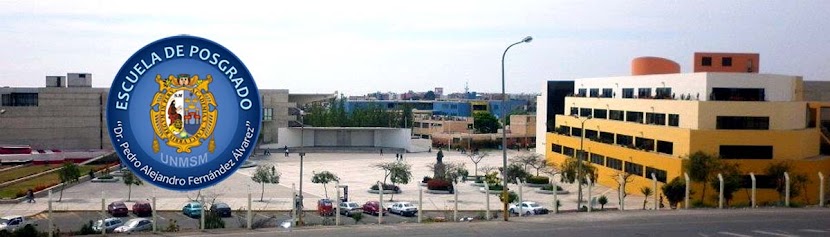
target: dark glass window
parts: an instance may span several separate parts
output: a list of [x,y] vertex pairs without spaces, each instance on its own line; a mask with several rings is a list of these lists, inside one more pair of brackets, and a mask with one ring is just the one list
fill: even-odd
[[661,125],[665,125],[666,123],[666,115],[662,113],[646,113],[646,124],[652,124]]
[[571,128],[567,126],[563,126],[565,125],[561,126],[560,126],[558,131],[556,132],[560,132],[558,133],[565,135],[570,135],[571,131]]
[[571,107],[570,114],[571,115],[577,115],[578,117],[579,113],[579,108],[577,107]]
[[725,101],[765,101],[765,88],[712,88],[712,92],[710,95],[710,100]]
[[8,94],[2,94],[2,106],[38,106],[38,93],[12,93]]
[[716,129],[725,129],[748,130],[769,130],[769,117],[759,117],[737,116],[717,116],[717,120]]
[[552,144],[552,151],[556,153],[562,153],[562,146],[557,144]]
[[667,174],[665,170],[658,169],[650,167],[646,167],[645,177],[651,179],[651,174],[654,173],[658,182],[661,182],[666,183],[667,179]]
[[599,136],[597,131],[595,130],[586,129],[585,131],[585,135],[586,139],[597,140]]
[[580,160],[585,160],[589,157],[587,156],[591,153],[587,153],[587,152],[580,150],[578,150],[576,151],[577,157]]
[[671,155],[672,153],[673,155],[673,144],[672,142],[657,140],[657,152],[658,152]]
[[576,136],[581,137],[582,135],[582,129],[580,128],[573,127],[571,130],[571,134],[572,136]]
[[626,111],[626,121],[630,122],[643,123],[643,114],[642,112],[630,111]]
[[625,172],[636,175],[641,176],[643,176],[643,167],[642,165],[630,162],[625,162]]
[[662,87],[660,88],[656,88],[655,93],[656,91],[656,96],[654,97],[661,99],[668,99],[672,98],[672,89],[668,87]]
[[654,151],[654,148],[655,144],[653,139],[644,138],[640,137],[636,137],[635,139],[635,143],[638,149],[640,149],[648,151]]
[[720,145],[719,153],[722,159],[773,159],[773,146],[749,145]]
[[638,88],[638,98],[651,98],[652,96],[651,92],[651,88]]
[[575,150],[573,148],[565,146],[563,146],[563,153],[561,154],[571,157],[575,156],[574,155]]
[[731,67],[732,65],[732,58],[730,57],[723,57],[722,60],[722,66]]
[[634,143],[633,137],[631,136],[621,134],[617,134],[616,137],[616,144],[627,147],[633,147]]
[[622,170],[623,165],[621,160],[610,157],[606,157],[606,167],[607,167],[618,170]]
[[600,97],[608,98],[612,98],[613,96],[613,92],[612,88],[603,88],[602,91],[602,96]]
[[634,89],[632,88],[623,88],[622,90],[623,94],[623,98],[634,98]]
[[605,119],[607,118],[607,110],[603,109],[594,109],[594,118],[598,118]]
[[597,88],[593,88],[589,90],[590,94],[590,97],[597,97],[601,96],[599,94],[599,89]]
[[669,114],[668,117],[668,124],[669,126],[673,126],[678,127],[679,125],[679,115],[677,114]]
[[702,57],[701,65],[704,66],[711,66],[712,64],[712,57]]
[[623,111],[617,110],[610,110],[609,113],[609,119],[621,121],[625,120],[624,119],[624,115]]
[[[761,189],[776,189],[777,178],[773,175],[759,175],[755,174],[756,182],[756,188]],[[752,181],[751,176],[747,175],[742,176],[741,188],[748,188],[746,189],[752,188]]]
[[600,139],[599,137],[600,142],[608,144],[613,144],[614,142],[614,135],[613,133],[605,132],[600,132]]
[[592,116],[592,109],[590,108],[580,108],[580,116],[583,117],[587,117]]
[[587,89],[583,88],[579,89],[578,90],[578,96],[583,97],[585,97],[587,93]]
[[601,155],[595,154],[591,154],[590,157],[591,164],[592,163],[600,165],[605,165],[605,157]]

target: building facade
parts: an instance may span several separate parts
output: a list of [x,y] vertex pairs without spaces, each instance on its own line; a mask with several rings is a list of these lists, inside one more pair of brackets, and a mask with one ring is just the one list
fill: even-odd
[[[0,108],[0,144],[27,145],[34,149],[111,149],[112,147],[106,127],[106,115],[108,88],[95,88],[91,87],[92,73],[70,73],[66,76],[46,76],[46,87],[38,88],[14,88],[6,87],[0,88],[2,99]],[[293,95],[284,89],[260,89],[263,109],[262,144],[278,143],[278,128],[288,127],[289,122],[298,120],[297,115],[289,113],[290,108],[295,108],[299,105],[334,97],[334,94],[305,94]]]
[[[825,132],[830,118],[830,103],[805,99],[804,82],[801,77],[757,73],[757,56],[751,71],[735,72],[729,69],[692,73],[668,73],[602,78],[589,78],[547,83],[538,104],[543,117],[538,120],[537,134],[544,133],[544,141],[538,142],[537,151],[556,164],[560,164],[570,157],[581,157],[598,169],[598,183],[611,187],[618,187],[617,175],[623,173],[633,174],[633,181],[626,186],[627,193],[638,193],[641,187],[651,187],[651,174],[662,184],[683,175],[682,162],[691,154],[698,151],[716,155],[725,162],[737,164],[746,181],[753,172],[761,182],[757,201],[761,203],[778,201],[778,194],[770,185],[766,169],[770,164],[785,163],[793,167],[792,174],[804,174],[813,185],[806,185],[798,199],[802,203],[816,202],[818,195],[818,172],[830,173],[830,140]],[[733,203],[748,203],[747,191],[734,192]],[[696,195],[692,195],[693,199],[701,199],[702,184],[696,183],[691,186]],[[702,201],[712,204],[718,201],[708,196]],[[727,58],[730,54],[717,54],[719,58]],[[696,53],[695,62],[702,58]],[[749,182],[744,182],[742,187],[746,189]],[[745,54],[738,54],[735,59]]]

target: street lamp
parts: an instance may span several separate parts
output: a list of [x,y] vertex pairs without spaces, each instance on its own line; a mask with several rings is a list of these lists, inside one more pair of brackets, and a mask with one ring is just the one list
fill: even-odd
[[508,221],[508,202],[507,181],[508,179],[506,174],[507,170],[507,157],[506,150],[507,152],[506,141],[506,125],[507,121],[506,110],[505,106],[507,102],[506,97],[505,86],[504,60],[508,50],[512,47],[518,44],[523,43],[528,43],[532,41],[532,36],[527,36],[522,40],[518,42],[512,44],[507,47],[504,52],[502,58],[501,63],[502,93],[501,114],[503,122],[502,123],[504,126],[502,130],[502,140],[503,162],[502,172],[503,180],[502,194],[503,204],[503,211],[504,221]]
[[577,210],[579,210],[581,205],[582,197],[582,191],[581,174],[583,165],[583,161],[580,155],[585,156],[584,148],[584,144],[585,132],[584,125],[587,120],[592,119],[592,116],[588,116],[584,119],[580,119],[580,117],[574,114],[572,114],[573,117],[581,121],[581,130],[580,149],[577,154],[577,158],[578,164],[577,171],[576,180],[578,184],[578,193]]
[[300,210],[297,216],[299,221],[298,222],[298,226],[303,226],[303,200],[304,202],[303,193],[303,162],[305,154],[302,148],[304,147],[304,111],[300,109],[299,113],[301,121],[301,142],[299,151],[300,159],[299,185],[299,194],[298,198],[299,200]]

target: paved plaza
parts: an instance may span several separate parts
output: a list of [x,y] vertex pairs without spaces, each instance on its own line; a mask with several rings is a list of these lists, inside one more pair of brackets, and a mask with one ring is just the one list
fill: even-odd
[[[227,203],[234,209],[244,208],[247,204],[247,196],[250,191],[253,198],[252,210],[291,210],[292,185],[299,190],[299,177],[300,157],[293,153],[286,157],[281,153],[275,153],[269,156],[255,156],[250,159],[261,165],[275,165],[282,175],[279,184],[266,184],[263,201],[259,201],[262,186],[250,180],[255,168],[241,169],[218,185],[202,190],[201,194],[208,200],[213,199]],[[378,200],[378,195],[369,193],[370,186],[383,178],[383,170],[372,166],[379,163],[395,161],[395,154],[316,153],[309,153],[304,157],[303,190],[305,198],[304,204],[307,211],[315,209],[317,200],[326,196],[323,185],[312,183],[311,178],[315,172],[327,170],[340,177],[340,185],[349,185],[349,199],[360,204],[370,200]],[[63,194],[62,201],[53,203],[53,209],[60,211],[87,210],[100,210],[102,195],[107,204],[113,201],[126,200],[128,195],[128,187],[121,182],[113,183],[99,183],[85,182],[66,189]],[[412,178],[409,184],[400,185],[402,193],[393,195],[394,201],[410,201],[417,205],[420,182],[424,176],[433,176],[427,165],[437,162],[435,151],[431,153],[412,153],[404,154],[404,161],[412,166]],[[156,196],[156,210],[180,210],[184,203],[200,195],[198,191],[184,192],[169,191],[148,185],[132,187],[131,200],[148,200]],[[485,210],[485,193],[480,192],[479,188],[468,182],[457,184],[459,210]],[[37,199],[37,203],[0,204],[0,216],[13,215],[34,215],[47,209],[47,197]],[[423,192],[423,210],[451,210],[454,206],[454,194],[432,194]],[[562,184],[562,187],[571,193],[558,195],[562,206],[560,210],[576,210],[577,188],[576,184]],[[534,192],[539,188],[523,187],[523,200],[540,202],[545,207],[552,208],[553,195]],[[605,208],[617,208],[617,191],[597,184],[592,191],[593,198],[604,194],[609,201]],[[447,163],[465,163],[465,167],[473,174],[474,165],[467,156],[458,152],[446,152],[443,161]],[[494,150],[479,163],[479,167],[488,166],[502,166],[502,151]],[[626,209],[638,209],[642,207],[643,197],[630,194],[626,199]],[[499,210],[501,206],[497,194],[490,194],[490,210]],[[335,195],[334,183],[327,185],[329,197],[333,199]],[[524,152],[508,151],[509,158],[528,153]],[[511,184],[508,188],[518,192],[518,186]],[[59,194],[57,188],[52,198],[57,201]],[[389,200],[390,194],[385,194],[384,201]],[[126,204],[131,207],[131,201]]]

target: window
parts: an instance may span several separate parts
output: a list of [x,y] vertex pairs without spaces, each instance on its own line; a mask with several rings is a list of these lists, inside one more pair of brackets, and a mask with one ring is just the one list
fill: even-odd
[[592,116],[592,109],[590,108],[581,108],[580,111],[580,116],[583,117],[587,117]]
[[557,144],[552,144],[552,152],[558,153],[562,153],[562,146]]
[[573,127],[571,130],[571,135],[574,136],[581,137],[582,135],[582,129],[580,128]]
[[579,89],[578,90],[578,96],[583,97],[585,97],[587,93],[587,89],[583,88]]
[[590,97],[599,97],[599,89],[597,88],[593,88],[589,90],[590,92]]
[[609,119],[615,120],[622,121],[624,120],[624,116],[623,111],[617,110],[610,110],[609,115]]
[[594,118],[599,118],[606,119],[607,117],[607,110],[603,109],[594,109]]
[[625,98],[634,98],[634,89],[632,88],[623,88],[622,90],[623,94],[622,97]]
[[79,74],[78,77],[81,78],[86,78],[86,74]]
[[747,130],[769,130],[769,117],[759,117],[737,116],[717,116],[716,129],[724,129]]
[[591,164],[592,163],[600,165],[604,165],[605,163],[605,157],[601,155],[595,154],[591,154],[590,157]]
[[673,155],[673,144],[672,142],[657,140],[657,152],[671,155],[672,153]]
[[565,135],[570,135],[571,129],[570,127],[566,126],[560,126],[558,131],[556,132],[560,132],[558,133]]
[[2,106],[38,106],[38,93],[12,93],[8,94],[2,94]]
[[712,64],[712,57],[702,57],[701,65],[704,66],[711,66]]
[[656,98],[665,99],[671,99],[672,97],[672,91],[670,87],[663,87],[659,88],[656,88],[655,93],[656,91]]
[[607,157],[606,160],[606,167],[607,167],[618,170],[622,170],[623,165],[621,160],[610,157]]
[[643,176],[643,167],[642,165],[630,162],[625,162],[625,172],[640,176]]
[[709,100],[726,101],[765,101],[765,88],[727,88],[713,87],[710,96]]
[[602,91],[602,96],[600,97],[608,98],[612,98],[613,96],[613,92],[612,88],[603,88]]
[[667,174],[665,170],[662,170],[650,167],[646,167],[646,174],[645,172],[646,178],[651,178],[651,174],[654,173],[658,182],[661,182],[666,183],[667,179]]
[[571,157],[575,156],[574,155],[574,149],[570,147],[563,146],[563,153],[561,154]]
[[608,144],[613,144],[614,142],[614,135],[613,133],[605,132],[600,132],[600,136],[599,138],[600,142]]
[[651,88],[639,88],[638,91],[638,98],[651,98],[652,94],[651,93]]
[[578,117],[579,113],[579,108],[577,107],[571,107],[570,114],[571,115],[577,115]]
[[263,108],[263,121],[269,121],[273,120],[273,108]]
[[616,137],[616,144],[627,147],[633,147],[634,142],[633,141],[633,137],[631,136],[621,134],[617,134]]
[[648,151],[654,151],[654,145],[655,147],[654,140],[652,139],[644,138],[640,137],[636,137],[635,139],[635,143],[638,149],[640,149]]
[[666,123],[666,115],[662,113],[646,113],[646,124],[652,124],[661,125],[665,125]]
[[585,137],[588,139],[595,140],[593,139],[598,139],[598,132],[595,130],[586,129],[585,132]]
[[630,111],[626,111],[626,121],[630,122],[643,123],[643,114],[642,112]]
[[[776,189],[777,177],[773,175],[761,175],[755,174],[756,182],[756,188],[761,189]],[[742,176],[741,188],[752,188],[751,176],[747,175]]]
[[773,146],[753,145],[721,145],[719,151],[722,159],[773,159]]
[[669,114],[668,117],[668,124],[669,126],[673,126],[678,127],[679,125],[679,115],[677,114]]
[[732,58],[730,57],[723,57],[722,60],[722,66],[729,67],[733,66],[732,65]]
[[587,160],[588,156],[591,153],[588,153],[582,150],[577,150],[576,152],[578,160]]

